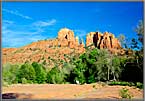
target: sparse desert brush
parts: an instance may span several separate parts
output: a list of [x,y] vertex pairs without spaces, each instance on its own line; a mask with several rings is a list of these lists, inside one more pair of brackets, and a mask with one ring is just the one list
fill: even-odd
[[129,93],[129,89],[125,88],[122,88],[119,93],[119,95],[123,98],[131,99],[133,96],[133,95]]

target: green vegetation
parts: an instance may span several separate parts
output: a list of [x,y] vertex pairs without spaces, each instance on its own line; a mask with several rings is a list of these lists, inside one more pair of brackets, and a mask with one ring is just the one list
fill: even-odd
[[119,91],[121,92],[119,93],[122,98],[125,98],[130,99],[134,96],[130,94],[128,89],[127,88],[123,88]]
[[135,83],[131,82],[119,81],[121,82],[117,81],[112,81],[114,82],[109,82],[108,85],[115,85],[128,86],[134,86],[140,89],[143,89],[143,83],[137,82]]
[[19,71],[16,76],[17,76],[18,83],[22,83],[22,80],[25,78],[29,84],[30,81],[30,83],[34,82],[36,77],[35,78],[35,74],[36,74],[34,69],[32,65],[28,63],[23,64],[20,68]]
[[[96,49],[88,49],[85,53],[80,55],[81,56],[76,56],[72,54],[74,56],[70,56],[64,55],[66,56],[64,57],[69,59],[69,61],[60,60],[56,60],[49,57],[55,65],[51,70],[48,70],[48,68],[46,68],[44,63],[40,64],[36,63],[38,62],[33,62],[31,65],[28,61],[23,64],[19,65],[15,65],[7,64],[3,66],[3,83],[4,85],[8,84],[19,83],[25,83],[23,84],[30,83],[36,83],[40,84],[45,83],[55,84],[70,83],[77,83],[81,84],[88,83],[86,84],[102,81],[104,82],[112,80],[115,81],[108,84],[110,85],[114,85],[135,86],[142,89],[143,87],[143,83],[142,85],[143,79],[137,79],[142,77],[143,73],[143,64],[140,62],[143,61],[143,58],[137,50],[134,55],[134,56],[129,57],[119,56],[111,54],[108,50],[104,49],[99,50],[101,49],[94,48]],[[135,70],[135,72],[139,72],[135,75],[135,79],[134,77],[133,70]],[[133,65],[133,66],[127,63],[132,61]],[[117,82],[119,81],[128,81],[126,82]],[[128,83],[130,82],[135,82],[133,83]]]
[[[106,49],[96,49],[98,48],[91,49],[88,47],[86,47],[86,52],[80,55],[76,54],[74,51],[68,55],[64,55],[65,59],[64,60],[58,59],[57,60],[52,58],[53,57],[48,57],[48,59],[44,59],[44,55],[42,58],[42,64],[41,64],[34,62],[33,63],[25,62],[24,64],[18,65],[7,64],[3,65],[2,71],[2,77],[3,85],[6,85],[20,83],[26,84],[27,83],[36,83],[41,84],[45,83],[56,84],[70,83],[75,84],[82,84],[86,83],[88,84],[97,82],[101,81],[102,82],[107,82],[109,81],[108,85],[116,85],[131,86],[135,86],[138,88],[143,89],[143,47],[139,50],[133,50],[134,49],[138,46],[138,42],[142,42],[143,35],[142,32],[143,29],[138,27],[138,31],[137,31],[140,38],[137,40],[131,40],[134,42],[130,45],[132,45],[132,49],[124,48],[127,50],[126,55],[122,56],[112,54]],[[124,88],[121,92],[121,96],[126,98],[130,95],[125,94],[129,91],[125,89]],[[122,34],[120,37],[123,46],[125,44],[124,40],[125,38]],[[53,67],[49,67],[49,63],[48,65],[46,65],[49,60],[51,64],[55,64],[55,66]],[[129,51],[131,51],[131,49],[133,51],[133,55],[129,55]],[[112,81],[113,79],[113,82],[109,82]]]
[[64,76],[60,69],[56,67],[52,68],[47,74],[47,78],[46,76],[47,79],[46,82],[52,84],[60,84],[64,83]]
[[41,83],[45,83],[46,77],[46,73],[45,68],[41,65],[35,62],[33,62],[32,65],[34,69],[36,74],[35,78],[35,82],[41,84]]

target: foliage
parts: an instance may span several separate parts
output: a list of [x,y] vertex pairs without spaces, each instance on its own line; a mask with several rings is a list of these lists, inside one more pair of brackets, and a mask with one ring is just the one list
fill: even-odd
[[139,45],[138,41],[134,38],[130,41],[132,41],[131,44],[131,48],[134,49],[139,49]]
[[118,80],[121,71],[120,66],[120,60],[117,56],[115,57],[110,58],[111,54],[106,50],[100,50],[96,48],[96,49],[86,51],[86,53],[85,53],[81,55],[80,55],[79,59],[76,60],[75,63],[74,63],[76,67],[72,70],[70,75],[69,77],[69,81],[72,83],[76,83],[76,81],[79,81],[80,84],[87,83],[92,83],[98,81],[103,81],[110,80],[110,77],[113,76],[115,80],[117,78]]
[[28,83],[26,78],[22,78],[22,84],[27,84]]
[[127,42],[126,37],[122,34],[121,33],[118,37],[119,42],[120,40],[121,45],[123,48],[127,48]]
[[115,85],[128,86],[134,86],[136,84],[132,83],[126,82],[121,81],[123,82],[116,81],[111,82],[107,83],[110,85]]
[[34,69],[36,74],[36,78],[35,79],[36,83],[42,84],[40,83],[45,83],[46,78],[46,74],[45,70],[43,66],[35,62],[33,62],[32,65]]
[[143,84],[139,82],[134,83],[132,82],[119,81],[112,81],[114,82],[109,82],[108,85],[115,85],[128,86],[134,86],[140,89],[143,89]]
[[17,65],[12,65],[8,63],[8,64],[3,65],[2,72],[2,76],[3,84],[7,84],[5,85],[9,84],[8,85],[13,83],[17,83],[17,79],[16,74],[18,73],[19,65],[15,64]]
[[[135,38],[132,39],[131,48],[134,49],[140,49],[140,47],[142,51],[143,50],[143,46],[141,45],[143,45],[144,35],[144,24],[142,20],[141,19],[135,29],[135,31],[137,34],[138,38],[137,39]],[[140,45],[140,43],[141,43],[141,44]]]
[[[50,57],[48,57],[52,64],[56,65],[49,71],[44,68],[44,66],[48,66],[49,64],[48,65],[45,59],[44,61],[44,56],[42,57],[43,63],[41,64],[34,62],[31,65],[27,62],[20,66],[21,65],[13,65],[9,64],[3,65],[3,74],[2,72],[3,80],[3,84],[22,83],[40,83],[38,84],[45,83],[53,83],[51,84],[60,83],[77,83],[81,84],[88,83],[93,83],[99,81],[108,81],[112,80],[116,81],[123,80],[121,81],[139,82],[137,83],[132,83],[118,82],[118,84],[125,85],[130,85],[128,86],[134,85],[138,87],[139,88],[143,88],[143,83],[142,85],[143,79],[143,48],[140,50],[133,51],[133,55],[118,56],[116,55],[111,54],[107,49],[96,49],[98,48],[91,49],[91,48],[93,44],[84,48],[86,48],[86,52],[80,55],[79,55],[75,53],[75,50],[68,55],[64,55],[64,60],[60,60],[60,59],[57,60]],[[142,21],[141,20],[136,28],[136,31],[138,36],[138,40],[136,39],[132,39],[131,48],[132,49],[139,49],[139,41],[143,44],[143,40],[144,26]],[[125,47],[129,53],[130,50],[127,45],[128,42],[126,38],[123,34],[120,34],[119,39],[119,40],[124,48]],[[80,40],[80,43],[83,43],[83,40]]]
[[142,20],[140,20],[138,24],[139,25],[137,25],[135,30],[139,38],[138,39],[142,44],[143,46],[143,42],[144,32],[144,24]]
[[142,89],[143,89],[143,84],[139,82],[137,82],[136,85],[137,88]]
[[[125,57],[123,61],[124,61],[124,66],[122,69],[121,78],[120,79],[124,81],[135,82],[143,82],[143,52],[141,51],[135,51],[134,50],[133,55],[126,57]],[[121,63],[122,64],[123,66],[123,63]],[[134,75],[135,74],[137,75]]]
[[129,93],[127,88],[122,88],[119,93],[119,94],[122,98],[126,98],[131,99],[133,96]]
[[60,68],[55,67],[51,69],[47,74],[46,79],[47,77],[46,81],[47,83],[54,84],[59,84],[64,83],[64,77],[63,73],[58,69]]
[[122,70],[121,67],[121,63],[122,61],[120,60],[122,59],[117,56],[113,56],[112,59],[111,72],[113,76],[114,81],[115,80],[119,78],[121,74]]
[[28,80],[30,83],[32,81],[33,83],[36,77],[35,75],[35,71],[32,65],[28,63],[24,63],[26,64],[23,64],[19,70],[19,73],[17,75],[18,79],[18,83],[22,83],[22,78],[24,78]]

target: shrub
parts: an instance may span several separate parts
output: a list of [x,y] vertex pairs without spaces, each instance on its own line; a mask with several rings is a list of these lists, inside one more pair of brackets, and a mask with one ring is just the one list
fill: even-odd
[[22,79],[22,84],[26,84],[27,83],[27,79],[23,78]]
[[126,98],[131,99],[133,96],[129,93],[127,88],[122,88],[119,93],[119,94],[122,98]]
[[112,81],[114,82],[109,82],[108,85],[115,85],[128,86],[134,86],[140,89],[143,89],[143,84],[139,82],[134,83],[132,82],[125,82],[121,81],[123,82],[116,81]]
[[139,82],[137,82],[136,85],[137,88],[143,89],[143,84]]

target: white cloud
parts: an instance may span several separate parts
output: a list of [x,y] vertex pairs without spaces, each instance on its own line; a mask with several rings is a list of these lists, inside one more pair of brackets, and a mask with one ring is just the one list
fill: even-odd
[[9,13],[14,15],[19,16],[26,19],[32,20],[32,18],[28,16],[22,14],[17,11],[14,11],[6,9],[2,9],[2,11]]
[[11,30],[5,29],[7,30],[3,30],[2,33],[2,42],[3,46],[12,47],[16,47],[23,46],[31,42],[33,42],[39,40],[45,39],[45,37],[40,34],[42,33],[38,30],[34,31],[35,32],[30,32],[29,30],[27,31],[26,31],[22,32],[24,31]]
[[[45,34],[43,34],[45,31],[50,29],[51,31],[51,28],[45,27],[47,28],[41,27],[34,27],[33,24],[37,22],[38,22],[38,21],[30,23],[26,25],[22,25],[18,24],[15,22],[7,20],[3,20],[2,31],[2,46],[5,47],[18,47],[23,46],[32,42],[44,39],[46,39],[46,38]],[[56,22],[56,20],[50,20],[50,21],[46,23],[42,23],[45,25],[40,25],[43,26],[46,25],[44,26],[54,25],[54,22]],[[43,20],[42,22],[44,22]]]
[[46,21],[38,21],[33,23],[34,26],[39,27],[45,27],[54,25],[56,22],[56,20],[54,19]]

